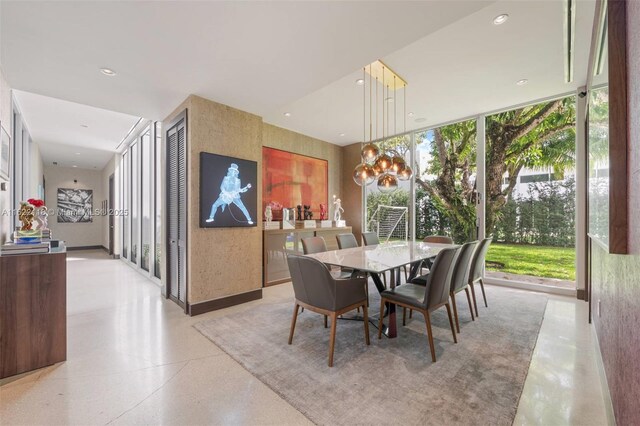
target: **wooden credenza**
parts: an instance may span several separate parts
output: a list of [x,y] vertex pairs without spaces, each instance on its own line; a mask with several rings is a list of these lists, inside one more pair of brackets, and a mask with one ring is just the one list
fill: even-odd
[[286,258],[287,253],[302,254],[303,250],[302,246],[301,239],[306,237],[319,236],[324,238],[328,250],[338,250],[336,235],[343,233],[352,233],[352,227],[333,227],[331,228],[308,228],[265,230],[263,232],[263,286],[274,285],[290,281],[290,275]]
[[55,253],[5,256],[0,256],[0,379],[30,371],[66,360],[67,347],[66,336],[66,252]]

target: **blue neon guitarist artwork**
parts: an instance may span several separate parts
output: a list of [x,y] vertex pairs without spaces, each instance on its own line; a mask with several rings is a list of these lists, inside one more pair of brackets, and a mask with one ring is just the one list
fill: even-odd
[[[255,226],[254,221],[256,214],[257,195],[255,191],[257,174],[257,163],[252,161],[238,159],[207,153],[201,153],[201,185],[200,189],[201,197],[201,227],[232,227]],[[219,182],[219,187],[214,186],[215,182]],[[243,180],[247,184],[242,186]],[[222,174],[226,170],[226,174]]]

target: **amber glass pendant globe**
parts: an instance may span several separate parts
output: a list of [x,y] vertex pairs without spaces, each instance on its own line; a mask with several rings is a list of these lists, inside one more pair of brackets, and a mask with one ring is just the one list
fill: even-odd
[[402,157],[398,156],[394,156],[392,159],[392,164],[390,168],[390,172],[392,172],[398,174],[402,172],[406,166],[406,162],[405,161]]
[[385,193],[390,193],[395,191],[398,187],[398,179],[394,176],[390,174],[386,173],[378,177],[377,183],[377,187],[380,192]]
[[372,167],[372,170],[375,178],[377,178],[384,173],[384,172],[380,166],[378,164],[374,164]]
[[369,144],[364,145],[361,151],[361,154],[363,162],[367,163],[371,163],[375,161],[379,154],[379,149],[376,145],[372,143],[367,143]]
[[405,165],[404,169],[397,174],[398,179],[401,181],[408,181],[412,178],[413,173],[411,169],[408,165]]
[[380,155],[379,155],[374,165],[384,172],[388,171],[392,164],[392,158],[388,155],[384,153]]
[[358,164],[355,168],[353,172],[353,179],[356,184],[360,186],[368,185],[373,182],[375,178],[374,173],[372,167],[365,163],[361,163],[363,164]]

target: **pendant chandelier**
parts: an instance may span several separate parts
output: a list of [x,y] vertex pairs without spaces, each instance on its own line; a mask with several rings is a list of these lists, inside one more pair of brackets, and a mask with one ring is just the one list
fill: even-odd
[[[403,89],[403,101],[402,114],[404,126],[402,133],[406,132],[406,82],[379,60],[363,68],[363,145],[361,151],[362,162],[356,166],[353,172],[353,178],[356,184],[363,186],[376,182],[378,190],[383,193],[391,193],[397,189],[399,181],[409,181],[414,173],[406,162],[389,144],[389,140],[396,134],[397,111],[396,94],[398,90]],[[379,109],[382,109],[382,134],[379,138]],[[368,107],[369,117],[367,122],[367,89],[369,93],[368,100]],[[390,120],[391,112],[390,103],[393,103],[393,119]],[[393,136],[390,130],[389,121],[393,121]],[[374,108],[375,110],[375,126],[374,123]]]

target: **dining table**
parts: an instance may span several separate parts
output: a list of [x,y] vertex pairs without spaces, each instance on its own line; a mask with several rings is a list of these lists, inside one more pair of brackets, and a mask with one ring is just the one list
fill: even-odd
[[[454,247],[458,245],[408,241],[390,241],[376,245],[362,246],[304,255],[315,259],[327,265],[368,273],[372,278],[377,289],[381,293],[387,288],[380,278],[382,274],[390,273],[389,287],[393,289],[401,283],[400,269],[410,264],[409,280],[418,274],[424,260],[435,257],[443,249]],[[384,324],[384,334],[391,339],[397,337],[396,306],[391,304],[387,306],[388,324]]]

